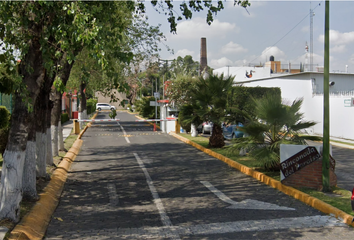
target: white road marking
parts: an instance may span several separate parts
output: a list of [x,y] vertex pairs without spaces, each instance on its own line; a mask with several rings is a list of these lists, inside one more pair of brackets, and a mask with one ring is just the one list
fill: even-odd
[[[337,219],[328,215],[324,216],[317,215],[315,216],[311,216],[291,218],[268,219],[260,220],[239,221],[219,223],[202,224],[189,226],[173,226],[153,227],[131,228],[118,228],[118,232],[114,229],[105,229],[105,232],[116,232],[119,237],[123,239],[128,238],[139,239],[162,238],[160,237],[169,238],[174,236],[173,234],[181,236],[185,236],[217,234],[221,234],[243,232],[248,232],[273,231],[285,229],[323,228],[326,227],[349,227]],[[100,236],[104,236],[104,232],[100,232]]]
[[[120,127],[123,132],[124,135],[128,135],[127,134],[123,127],[121,126],[119,122],[117,122],[117,123]],[[130,144],[130,139],[129,141],[128,137],[125,137],[125,138],[128,144],[129,142]]]
[[[139,165],[143,171],[146,178],[146,180],[152,194],[154,202],[159,212],[161,220],[164,226],[173,228],[173,226],[166,212],[161,200],[150,176],[146,168],[145,167],[143,162],[137,153],[133,153]],[[169,230],[168,234],[170,238],[175,239],[180,239],[179,234],[175,232]]]
[[260,201],[256,200],[248,199],[238,202],[234,201],[228,197],[223,193],[212,185],[210,182],[206,181],[201,181],[202,184],[206,187],[213,193],[221,200],[231,205],[227,208],[234,209],[246,209],[267,210],[296,210],[293,208],[283,207],[278,205]]
[[106,185],[108,186],[107,187],[109,196],[109,201],[111,206],[115,206],[118,205],[119,199],[116,191],[116,187],[115,184],[110,183]]

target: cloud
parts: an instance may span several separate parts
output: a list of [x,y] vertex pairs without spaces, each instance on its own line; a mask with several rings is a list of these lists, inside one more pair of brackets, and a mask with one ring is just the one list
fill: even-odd
[[330,50],[331,53],[342,53],[346,51],[346,45],[337,45],[332,48]]
[[[342,33],[338,31],[334,30],[330,30],[329,34],[330,38],[330,44],[333,45],[340,45],[347,44],[353,42],[354,42],[354,32],[348,32]],[[321,34],[318,39],[320,42],[324,43],[324,36],[325,35]]]
[[285,59],[286,58],[286,54],[281,50],[277,47],[275,46],[271,46],[273,47],[268,47],[264,50],[259,58],[259,59],[264,60],[262,59],[267,59],[268,62],[270,56],[274,56],[276,62],[277,61],[281,61]]
[[186,49],[182,49],[178,50],[174,55],[174,58],[177,58],[178,56],[185,57],[187,55],[191,55],[192,57],[196,56],[194,51],[193,51]]
[[242,47],[240,44],[234,43],[231,41],[230,42],[223,46],[221,50],[221,52],[225,54],[232,53],[239,53],[246,52],[249,50],[247,49]]
[[226,37],[227,34],[232,33],[238,33],[241,29],[235,25],[237,24],[226,22],[220,22],[219,20],[215,19],[211,25],[207,25],[205,18],[196,17],[191,20],[184,21],[178,24],[177,29],[177,34],[170,34],[168,39],[199,39],[202,37],[211,38],[215,37],[222,38]]
[[230,65],[232,66],[233,64],[233,62],[229,59],[225,57],[223,57],[219,59],[212,59],[210,63],[210,67],[214,68],[218,68],[223,67]]

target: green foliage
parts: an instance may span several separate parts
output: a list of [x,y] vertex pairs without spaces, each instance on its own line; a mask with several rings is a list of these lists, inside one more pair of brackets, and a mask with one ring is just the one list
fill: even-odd
[[228,94],[228,110],[229,116],[225,119],[227,122],[236,123],[240,122],[244,123],[246,122],[245,113],[250,117],[254,118],[256,114],[255,111],[255,101],[252,99],[260,99],[267,95],[274,95],[281,99],[281,93],[280,88],[251,87],[234,86],[229,89]]
[[193,123],[197,126],[198,126],[203,122],[201,118],[197,115],[194,114],[194,107],[191,105],[186,104],[181,107],[178,116],[178,120],[181,126],[186,132],[190,132],[191,130],[191,124]]
[[115,108],[114,110],[113,108],[109,114],[109,116],[111,119],[115,119],[115,118],[117,115]]
[[87,114],[90,114],[96,111],[96,107],[97,101],[96,99],[87,99],[87,103],[86,101],[87,107]]
[[205,79],[201,77],[197,81],[194,89],[191,89],[190,99],[193,110],[193,115],[197,116],[203,121],[209,121],[213,122],[212,134],[209,140],[210,147],[222,147],[225,145],[224,140],[222,133],[221,126],[221,120],[225,118],[227,113],[225,110],[227,107],[227,95],[228,91],[232,85],[234,77],[225,77],[225,79],[223,74],[219,75],[213,75],[211,74]]
[[[135,104],[136,111],[143,117],[149,119],[154,119],[156,118],[155,113],[155,106],[150,106],[150,101],[155,101],[155,98],[153,97],[144,97],[141,99],[136,101]],[[159,116],[160,107],[157,107],[157,110]]]
[[242,149],[246,149],[252,157],[258,161],[260,166],[268,170],[278,171],[280,164],[280,144],[287,144],[306,145],[306,139],[317,140],[321,140],[321,137],[303,135],[305,129],[315,125],[317,123],[310,121],[303,121],[303,114],[299,112],[302,104],[302,99],[294,100],[290,106],[284,104],[283,105],[279,96],[273,94],[271,95],[266,95],[263,99],[254,100],[255,104],[255,114],[256,118],[249,118],[248,121],[242,129],[249,137],[234,139],[234,145],[229,149],[238,151]]
[[192,56],[191,55],[187,55],[183,58],[180,56],[179,56],[171,62],[170,69],[174,76],[181,75],[187,75],[197,77],[199,74],[199,69],[200,65],[199,62],[193,60]]
[[9,112],[5,107],[1,106],[0,107],[0,154],[3,154],[5,150],[8,141],[10,126],[10,120],[11,116]]
[[232,86],[234,77],[226,77],[225,78],[223,74],[219,76],[217,75],[211,75],[205,79],[201,77],[197,80],[195,88],[191,90],[190,96],[193,107],[194,105],[195,114],[199,116],[202,121],[210,121],[214,123],[220,125],[221,119],[225,117],[227,113],[224,111],[227,107],[227,94],[230,87]]
[[2,106],[0,106],[0,128],[4,128],[8,126],[9,124],[10,118],[10,114],[6,107]]
[[69,117],[68,113],[62,113],[61,116],[61,122],[62,124],[68,121],[69,121]]
[[196,89],[196,85],[199,80],[197,77],[193,77],[192,75],[184,74],[178,74],[174,79],[168,82],[167,81],[167,86],[165,94],[168,99],[175,104],[176,108],[186,104],[191,104],[191,96],[193,89]]
[[[167,19],[170,24],[170,31],[176,34],[177,22],[183,20],[182,15],[186,19],[192,19],[192,12],[199,12],[205,10],[206,12],[206,21],[209,25],[213,22],[214,18],[217,14],[219,12],[224,8],[224,1],[212,1],[208,0],[198,1],[193,0],[185,1],[179,4],[180,13],[176,11],[176,9],[172,1],[155,0],[151,1],[152,5],[160,11],[164,13],[168,17]],[[238,5],[245,8],[251,5],[248,0],[234,0],[234,5]],[[145,8],[141,3],[140,8]]]

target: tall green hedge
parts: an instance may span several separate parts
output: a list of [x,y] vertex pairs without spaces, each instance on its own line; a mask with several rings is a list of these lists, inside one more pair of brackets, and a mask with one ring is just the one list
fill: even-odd
[[69,121],[69,117],[68,113],[62,113],[61,116],[61,124],[65,123],[65,122]]
[[97,101],[96,99],[88,99],[86,103],[87,107],[87,113],[88,115],[96,111],[96,107]]
[[258,99],[263,98],[266,94],[277,95],[281,99],[281,92],[280,88],[253,87],[234,86],[229,90],[228,95],[228,106],[231,110],[230,113],[232,120],[236,122],[240,122],[245,123],[245,117],[239,112],[245,112],[252,117],[256,116],[255,115],[255,104],[253,99]]
[[[149,119],[154,119],[156,118],[155,113],[155,106],[150,106],[150,101],[155,101],[155,98],[153,97],[143,97],[142,99],[136,100],[134,104],[135,106],[136,111],[143,117]],[[157,110],[157,111],[159,117],[160,108],[158,105]]]

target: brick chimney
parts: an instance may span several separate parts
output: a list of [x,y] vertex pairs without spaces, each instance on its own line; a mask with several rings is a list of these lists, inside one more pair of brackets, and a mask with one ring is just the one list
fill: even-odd
[[206,42],[206,38],[201,38],[201,42],[200,59],[200,69],[199,74],[200,76],[202,72],[207,70],[207,53]]

